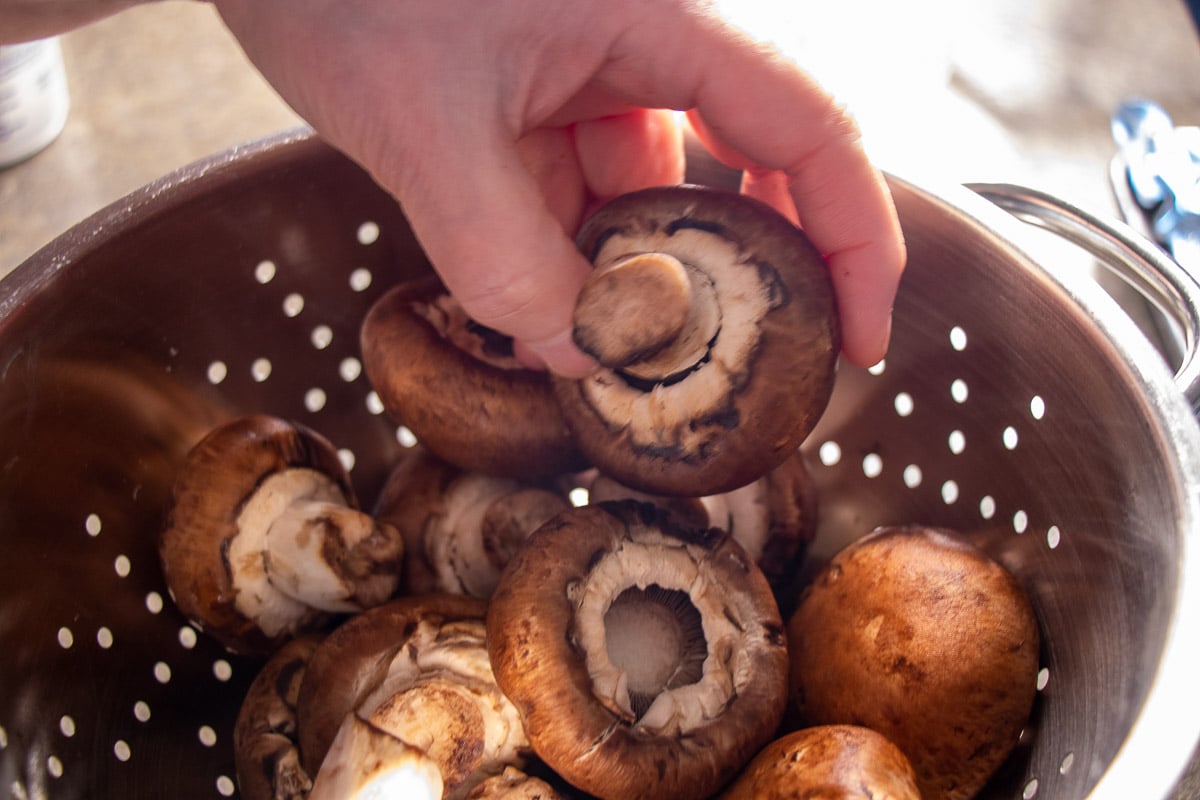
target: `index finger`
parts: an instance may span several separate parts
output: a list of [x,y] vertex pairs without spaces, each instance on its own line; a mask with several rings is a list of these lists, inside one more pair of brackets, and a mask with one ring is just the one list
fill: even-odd
[[803,228],[826,257],[839,301],[845,356],[863,367],[874,363],[884,356],[890,334],[891,310],[906,258],[901,229],[887,184],[866,155],[857,126],[832,97],[796,65],[711,16],[697,13],[664,36],[663,29],[640,25],[627,30],[609,70],[610,90],[630,102],[689,109],[699,134],[720,158],[783,173]]

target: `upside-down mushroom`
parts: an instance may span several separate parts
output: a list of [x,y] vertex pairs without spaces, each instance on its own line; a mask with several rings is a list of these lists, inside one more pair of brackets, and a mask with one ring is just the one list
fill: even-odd
[[582,467],[583,462],[560,411],[547,373],[526,368],[512,354],[512,340],[471,321],[436,276],[406,282],[391,289],[372,306],[363,322],[360,335],[364,369],[390,418],[407,427],[431,452],[463,469],[523,479],[554,475]]
[[891,740],[911,761],[924,800],[966,800],[976,795],[1016,746],[1033,707],[1039,663],[1039,629],[1031,601],[1014,575],[978,548],[947,530],[914,525],[878,529],[841,550],[807,587],[788,623],[791,703],[799,725],[853,723],[872,728]]
[[317,635],[300,635],[283,644],[259,670],[244,697],[234,727],[233,744],[239,793],[246,800],[305,800],[312,787],[312,778],[301,764],[296,717],[296,707],[300,684],[308,663],[320,640]]
[[164,575],[174,604],[197,625],[235,651],[267,653],[296,634],[322,626],[336,615],[356,612],[388,600],[397,590],[404,545],[398,531],[359,509],[350,480],[334,446],[321,435],[302,425],[267,415],[249,415],[215,428],[190,451],[174,484],[159,548]]
[[[355,769],[340,758],[340,752],[396,753],[408,760],[410,751],[376,739],[384,734],[423,754],[438,767],[446,798],[462,798],[478,782],[511,766],[522,766],[529,748],[516,710],[495,684],[485,643],[485,600],[457,595],[404,596],[355,616],[328,635],[312,656],[300,690],[297,706],[302,761],[320,784],[323,772]],[[349,744],[344,751],[332,749],[340,735]]]
[[696,498],[657,496],[631,489],[602,474],[595,477],[589,487],[589,500],[593,502],[630,498],[654,502],[693,527],[716,527],[726,531],[745,548],[778,592],[793,580],[808,544],[816,534],[818,497],[815,484],[801,451],[797,450],[792,456],[758,480],[724,493]]
[[653,504],[625,501],[591,505],[566,511],[536,531],[507,566],[489,604],[487,624],[488,648],[498,684],[520,711],[530,743],[541,760],[568,782],[592,795],[612,800],[707,797],[733,776],[774,733],[786,703],[786,648],[782,622],[768,583],[741,546],[721,530],[686,528]]
[[720,796],[718,800],[787,800],[829,798],[839,800],[921,800],[912,766],[904,754],[884,736],[865,727],[852,725],[830,725],[801,729],[784,735],[768,744]]
[[411,449],[391,471],[374,511],[377,517],[394,525],[405,539],[405,584],[409,594],[439,592],[489,597],[505,564],[531,531],[571,505],[564,493],[549,483],[544,485],[460,469],[438,458],[419,445]]
[[788,458],[809,433],[825,409],[832,390],[840,342],[837,310],[827,263],[801,230],[768,206],[738,194],[698,187],[677,186],[646,189],[617,197],[594,214],[582,227],[576,243],[596,267],[579,296],[574,317],[574,340],[604,367],[583,380],[554,379],[560,405],[580,448],[594,465],[628,486],[658,494],[698,496],[722,493],[757,479]]

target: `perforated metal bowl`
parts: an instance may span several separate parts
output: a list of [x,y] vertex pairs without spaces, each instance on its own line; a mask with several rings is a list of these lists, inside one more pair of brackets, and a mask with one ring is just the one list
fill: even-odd
[[[168,486],[183,454],[213,423],[239,413],[264,412],[295,418],[325,433],[341,449],[362,498],[369,503],[405,440],[381,411],[358,362],[357,327],[369,305],[394,282],[429,269],[395,204],[355,166],[302,131],[219,155],[148,187],[78,226],[18,268],[0,286],[0,791],[14,798],[217,798],[237,796],[230,736],[238,704],[258,664],[224,652],[175,612],[162,581],[154,543]],[[1175,379],[1149,342],[1090,279],[1033,263],[1014,248],[1020,223],[965,189],[942,196],[893,179],[911,260],[896,307],[894,340],[888,360],[870,372],[843,366],[831,408],[808,443],[822,495],[822,523],[814,560],[882,523],[922,522],[957,528],[981,543],[1017,573],[1034,598],[1046,640],[1035,715],[1015,755],[986,791],[986,798],[1162,798],[1171,794],[1199,737],[1197,548],[1200,525],[1200,436],[1186,395],[1196,396],[1186,362]]]

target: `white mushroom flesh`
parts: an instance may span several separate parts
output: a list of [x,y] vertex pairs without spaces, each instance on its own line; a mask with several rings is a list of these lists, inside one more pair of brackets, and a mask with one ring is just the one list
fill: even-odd
[[743,547],[755,563],[760,560],[765,550],[770,530],[770,511],[768,501],[768,480],[761,479],[728,492],[701,498],[701,502],[708,512],[710,525],[725,530]]
[[721,329],[707,350],[708,359],[687,367],[693,369],[686,379],[675,384],[657,383],[648,391],[633,385],[613,370],[602,369],[582,381],[582,390],[592,406],[612,430],[624,430],[635,446],[673,448],[681,446],[689,451],[699,450],[712,434],[705,426],[694,425],[695,420],[722,414],[744,381],[759,340],[759,323],[773,309],[775,286],[763,279],[761,266],[752,262],[732,242],[716,234],[697,229],[684,229],[669,235],[663,232],[632,237],[618,232],[606,239],[594,261],[601,264],[631,251],[658,251],[670,253],[688,266],[707,274],[720,310]]
[[[647,529],[600,559],[582,582],[568,587],[568,597],[576,604],[576,641],[584,652],[596,697],[605,707],[649,733],[667,736],[684,736],[718,717],[748,678],[750,665],[738,658],[740,631],[727,614],[722,596],[726,589],[713,579],[705,563],[705,551]],[[615,598],[631,587],[644,590],[652,586],[683,592],[700,615],[706,651],[700,680],[661,691],[640,717],[635,714],[630,694],[632,680],[619,648],[609,648],[609,611]],[[646,654],[663,643],[653,639],[626,646]]]
[[[438,737],[448,737],[447,727],[421,720],[416,714],[424,701],[430,704],[431,720],[437,720],[438,706],[446,701],[438,697],[449,691],[474,704],[482,729],[470,735],[482,737],[482,747],[478,756],[479,770],[486,774],[497,774],[507,765],[520,765],[528,745],[518,711],[495,684],[485,642],[485,623],[481,620],[463,620],[439,626],[423,620],[418,623],[404,645],[393,658],[383,682],[364,697],[357,710],[358,715],[371,720],[375,726],[419,749],[432,753],[439,749]],[[456,742],[441,742],[440,747],[453,746]]]
[[[371,534],[373,522],[367,515],[347,508],[347,499],[337,484],[323,473],[308,468],[285,469],[266,478],[246,502],[236,520],[238,534],[231,539],[228,552],[236,609],[272,637],[289,630],[313,608],[336,612],[356,612],[362,606],[349,600],[355,589],[321,557],[326,535],[341,535],[349,546]],[[315,518],[334,516],[342,523],[336,526],[308,524]]]
[[485,550],[482,535],[482,522],[490,504],[498,498],[517,490],[520,485],[515,481],[469,472],[455,480],[447,490],[442,501],[444,513],[429,519],[424,534],[426,556],[435,573],[437,590],[457,594],[465,594],[483,598],[489,597],[499,578],[499,572],[492,564]]
[[422,751],[380,730],[368,722],[350,713],[340,728],[317,775],[307,800],[384,800],[388,798],[403,798],[407,800],[440,800],[443,796],[443,782],[437,763]]

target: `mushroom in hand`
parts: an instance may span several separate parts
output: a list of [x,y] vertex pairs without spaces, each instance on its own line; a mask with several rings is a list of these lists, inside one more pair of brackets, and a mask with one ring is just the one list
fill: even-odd
[[[495,684],[485,642],[485,600],[458,595],[404,596],[355,616],[328,635],[314,653],[302,683],[297,706],[302,760],[319,785],[325,771],[353,772],[360,766],[343,760],[340,754],[369,753],[380,759],[393,752],[407,761],[413,748],[437,765],[446,798],[463,798],[474,785],[509,766],[522,766],[529,748],[516,710]],[[333,749],[339,738],[346,743],[345,749]],[[403,749],[386,740],[399,740]]]
[[1014,575],[973,545],[945,530],[919,526],[881,528],[841,550],[806,588],[788,625],[792,704],[801,725],[851,723],[867,726],[884,735],[905,753],[916,772],[924,800],[965,800],[977,794],[1014,748],[1033,708],[1039,662],[1039,630],[1031,602]]
[[577,236],[577,245],[596,267],[578,298],[574,316],[574,342],[604,367],[583,380],[554,379],[562,410],[581,450],[594,465],[628,486],[656,494],[691,496],[719,494],[757,479],[788,458],[814,427],[830,398],[840,347],[839,322],[831,279],[824,259],[801,230],[769,206],[739,194],[689,185],[645,189],[615,198],[589,218]]
[[348,475],[332,443],[308,427],[266,415],[251,415],[212,429],[188,454],[173,487],[159,549],[166,582],[176,606],[197,625],[235,651],[268,653],[293,635],[325,625],[335,614],[353,613],[388,600],[397,590],[404,545],[398,531],[360,510]]
[[556,475],[583,467],[583,462],[564,421],[547,373],[526,368],[513,356],[511,339],[472,322],[435,275],[397,285],[371,306],[360,332],[364,369],[390,418],[408,428],[431,452],[463,469],[523,479]]
[[850,725],[830,725],[803,729],[786,734],[772,742],[759,753],[733,784],[719,796],[719,800],[793,800],[797,798],[836,798],[840,800],[921,800],[912,766],[902,752],[882,735],[865,727]]
[[460,469],[442,460],[418,445],[407,452],[390,474],[375,509],[376,517],[394,525],[405,539],[405,584],[408,594],[438,592],[489,598],[499,578],[500,572],[522,542],[536,528],[571,505],[564,493],[549,483],[540,484]]
[[782,622],[768,583],[741,546],[721,530],[688,528],[652,504],[623,500],[567,510],[534,532],[506,568],[490,601],[487,622],[488,648],[498,684],[520,711],[530,743],[540,759],[566,781],[588,793],[611,800],[697,798],[710,795],[733,776],[774,733],[786,705],[787,654]]

